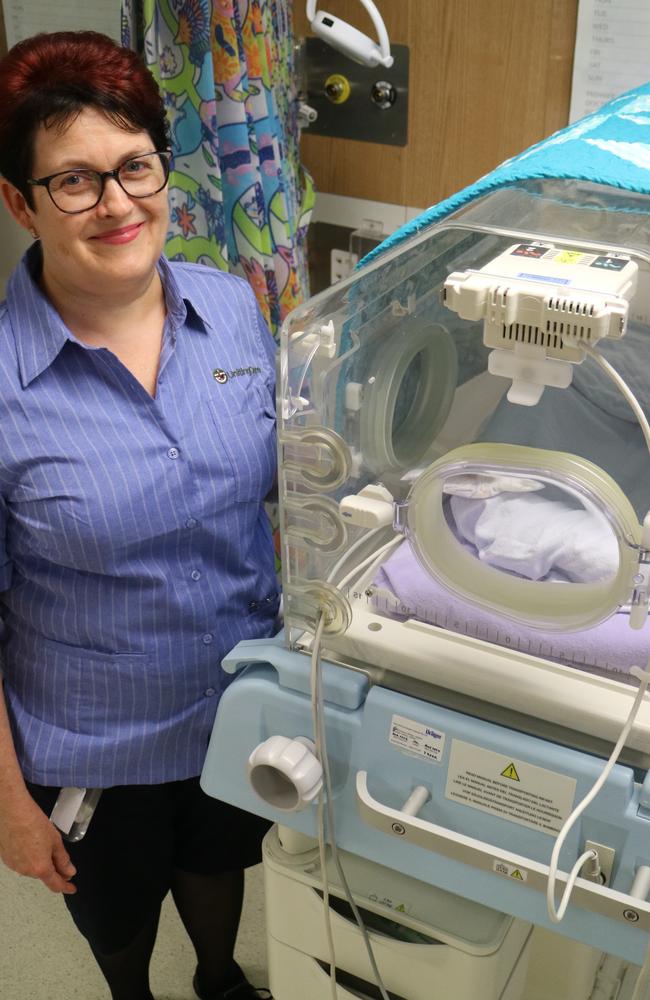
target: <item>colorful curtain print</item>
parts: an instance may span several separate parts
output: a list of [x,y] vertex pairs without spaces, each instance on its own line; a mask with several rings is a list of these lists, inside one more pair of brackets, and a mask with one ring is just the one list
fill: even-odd
[[244,276],[250,282],[269,328],[276,334],[284,316],[308,295],[305,235],[314,195],[310,180],[301,168],[298,149],[299,138],[290,0],[125,0],[122,5],[122,43],[142,52],[163,93],[170,121],[174,159],[169,191],[171,222],[166,251],[170,258],[209,264]]

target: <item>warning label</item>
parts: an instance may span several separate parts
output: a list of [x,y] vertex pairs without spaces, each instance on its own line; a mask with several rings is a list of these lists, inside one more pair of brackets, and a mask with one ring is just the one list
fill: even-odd
[[445,735],[434,728],[398,715],[393,715],[391,720],[389,738],[390,743],[410,753],[436,762],[441,759],[445,741]]
[[576,779],[457,740],[452,740],[445,795],[449,799],[528,827],[552,834],[558,833],[573,807],[576,787]]
[[501,772],[501,776],[511,779],[511,780],[520,781],[515,765],[511,763]]
[[522,883],[527,881],[528,875],[527,871],[520,867],[512,865],[499,859],[494,859],[493,864],[493,870],[498,873],[506,876]]
[[556,263],[569,264],[577,264],[584,260],[586,255],[579,252],[564,250],[555,255],[554,259]]

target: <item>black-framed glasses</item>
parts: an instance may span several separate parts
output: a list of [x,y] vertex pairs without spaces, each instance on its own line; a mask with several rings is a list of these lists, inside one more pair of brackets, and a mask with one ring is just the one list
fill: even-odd
[[159,192],[166,186],[169,177],[171,153],[167,151],[154,151],[129,158],[114,169],[102,172],[84,168],[61,171],[38,179],[28,179],[27,184],[45,187],[54,205],[65,214],[76,214],[90,210],[100,202],[108,179],[114,179],[130,198],[147,198]]

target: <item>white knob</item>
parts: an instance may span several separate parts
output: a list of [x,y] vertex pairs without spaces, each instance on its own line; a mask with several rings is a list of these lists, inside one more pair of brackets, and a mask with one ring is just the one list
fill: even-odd
[[251,786],[258,796],[274,808],[286,811],[298,811],[309,805],[322,788],[322,767],[315,753],[315,747],[312,741],[305,737],[290,738],[276,734],[256,747],[248,759],[248,775]]

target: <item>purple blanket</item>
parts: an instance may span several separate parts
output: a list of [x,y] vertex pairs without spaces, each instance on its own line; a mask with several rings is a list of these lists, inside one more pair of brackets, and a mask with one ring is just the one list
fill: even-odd
[[373,581],[375,586],[390,591],[400,603],[409,609],[408,614],[400,615],[398,611],[394,617],[411,617],[444,628],[585,670],[612,675],[627,674],[632,665],[645,666],[650,655],[650,618],[642,630],[636,631],[629,627],[627,614],[622,612],[613,615],[606,621],[586,631],[557,633],[546,632],[524,626],[458,598],[427,574],[417,560],[408,541],[404,541],[378,570]]

